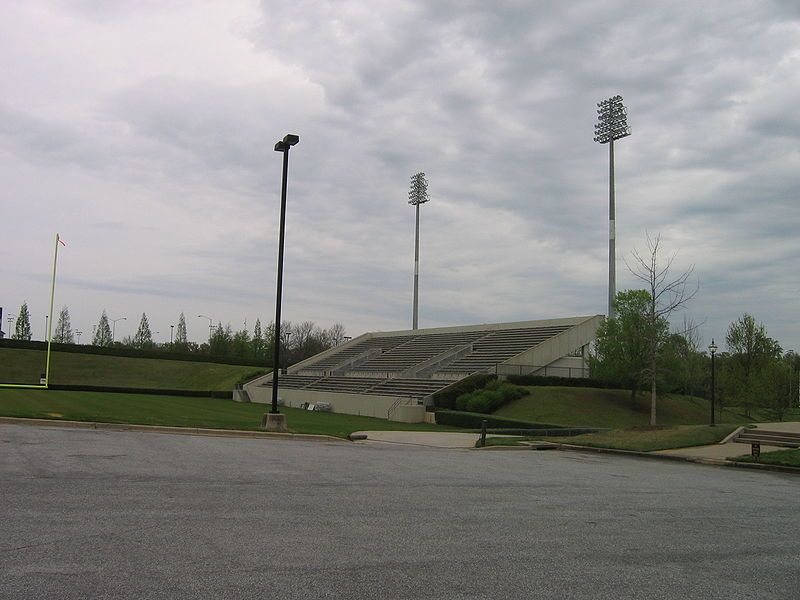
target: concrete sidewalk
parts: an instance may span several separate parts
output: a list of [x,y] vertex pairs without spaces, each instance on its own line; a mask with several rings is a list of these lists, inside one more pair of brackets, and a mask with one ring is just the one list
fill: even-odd
[[[724,460],[728,458],[750,454],[751,449],[749,444],[729,442],[710,445],[660,451],[651,453],[665,455]],[[800,422],[781,422],[779,423],[758,423],[755,428],[770,431],[778,431],[800,433]],[[761,453],[788,449],[783,447],[761,445]]]
[[[411,445],[439,448],[474,448],[477,441],[481,435],[477,433],[439,432],[399,431],[359,431],[352,435],[367,434],[367,440],[355,442],[360,444],[372,442]],[[506,436],[488,435],[487,437],[510,437]]]

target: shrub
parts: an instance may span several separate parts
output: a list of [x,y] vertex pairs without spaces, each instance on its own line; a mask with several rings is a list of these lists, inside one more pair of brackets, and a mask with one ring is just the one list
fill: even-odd
[[456,407],[456,400],[461,396],[468,393],[482,388],[492,381],[496,380],[496,375],[482,373],[478,373],[461,380],[434,394],[433,397],[434,406],[438,408],[451,409]]
[[492,413],[509,402],[521,398],[527,393],[523,388],[507,383],[495,380],[488,383],[484,389],[464,394],[458,397],[454,403],[457,410],[478,413]]
[[553,376],[521,375],[509,375],[506,380],[512,384],[532,386],[553,386],[584,387],[614,389],[618,386],[607,383],[596,379],[584,378],[572,378]]
[[436,420],[437,424],[449,425],[457,427],[476,429],[480,428],[483,420],[487,420],[487,426],[500,429],[558,429],[562,426],[552,424],[542,423],[536,423],[513,419],[502,418],[484,414],[478,413],[455,411],[443,409],[436,411]]

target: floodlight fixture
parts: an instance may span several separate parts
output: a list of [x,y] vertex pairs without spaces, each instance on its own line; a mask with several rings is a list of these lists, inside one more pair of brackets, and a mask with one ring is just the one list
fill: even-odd
[[614,141],[631,135],[631,129],[627,123],[627,111],[619,94],[597,103],[598,123],[595,124],[595,134],[594,141],[604,144],[609,144],[609,274],[608,297],[608,318],[615,318],[614,299],[616,294],[615,251],[615,195],[614,172]]
[[621,96],[617,95],[601,102],[597,104],[598,123],[595,124],[595,134],[594,141],[605,144],[631,135],[631,130],[627,123],[627,113]]
[[430,198],[427,191],[428,183],[424,172],[419,172],[412,176],[411,179],[410,189],[408,194],[409,204],[417,206],[417,205],[428,202]]
[[430,200],[428,193],[428,183],[424,172],[419,172],[411,177],[411,182],[408,197],[409,199],[408,204],[415,206],[416,212],[415,245],[415,257],[414,270],[413,293],[412,324],[412,329],[416,330],[418,327],[418,301],[419,277],[419,206],[424,203]]

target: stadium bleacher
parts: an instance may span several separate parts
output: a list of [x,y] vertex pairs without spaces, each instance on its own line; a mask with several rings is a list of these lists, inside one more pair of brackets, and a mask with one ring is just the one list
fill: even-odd
[[[434,393],[473,373],[498,371],[498,365],[534,364],[530,361],[545,360],[543,367],[590,342],[600,321],[600,316],[550,320],[387,332],[367,333],[339,347],[324,352],[289,368],[287,373],[279,376],[279,389],[301,392],[322,392],[365,397],[391,397],[428,403]],[[267,376],[257,383],[261,388],[271,386],[271,376]],[[327,401],[336,396],[326,396]]]

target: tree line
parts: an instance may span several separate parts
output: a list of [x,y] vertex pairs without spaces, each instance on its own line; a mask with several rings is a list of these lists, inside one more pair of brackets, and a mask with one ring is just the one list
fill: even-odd
[[[629,390],[632,403],[636,405],[637,393],[650,388],[650,425],[657,425],[657,393],[678,393],[709,398],[711,393],[711,351],[703,348],[698,325],[687,318],[674,330],[669,318],[693,298],[700,286],[690,284],[691,268],[675,276],[671,272],[673,256],[665,262],[659,257],[661,240],[658,235],[655,239],[648,238],[648,252],[644,257],[635,252],[628,270],[646,285],[646,289],[629,290],[618,293],[614,301],[616,316],[601,323],[589,361],[592,377]],[[729,324],[725,338],[726,350],[715,355],[717,407],[730,406],[743,407],[747,415],[754,406],[764,409],[780,421],[790,408],[797,405],[800,358],[794,351],[784,352],[780,345],[752,315],[746,313]]]
[[[96,326],[94,326],[90,344],[101,347],[116,347],[204,355],[215,358],[261,360],[270,365],[274,352],[274,323],[270,322],[263,326],[259,318],[251,331],[245,326],[236,332],[229,323],[223,326],[221,322],[211,326],[209,341],[200,343],[189,341],[184,312],[180,313],[171,342],[158,343],[153,340],[153,331],[146,313],[142,314],[137,330],[133,336],[125,336],[121,341],[115,340],[113,327],[104,309]],[[339,322],[326,329],[320,327],[311,321],[296,322],[284,321],[281,323],[280,358],[282,368],[345,342],[348,338],[344,326]],[[57,343],[76,344],[76,330],[72,328],[68,306],[64,306],[60,311],[52,336],[52,341]],[[29,313],[26,302],[22,304],[11,339],[28,341],[32,339]]]

